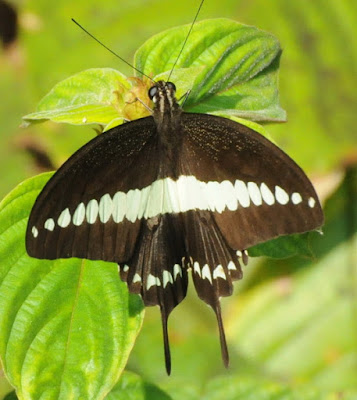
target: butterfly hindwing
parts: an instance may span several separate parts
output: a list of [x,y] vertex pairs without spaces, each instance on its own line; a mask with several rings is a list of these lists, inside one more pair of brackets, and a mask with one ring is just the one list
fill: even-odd
[[132,292],[141,294],[145,305],[159,305],[164,308],[169,313],[178,304],[182,301],[186,294],[187,288],[187,269],[183,263],[186,253],[183,235],[181,217],[167,214],[143,220],[137,242],[131,258],[125,263],[120,264],[121,278],[127,282],[128,286]]
[[187,239],[188,251],[193,280],[198,296],[214,309],[217,318],[219,330],[222,356],[225,365],[228,366],[229,362],[228,352],[221,315],[220,300],[221,296],[230,296],[233,291],[232,281],[236,279],[242,278],[242,271],[237,253],[230,248],[219,229],[215,220],[211,212],[204,210],[198,210],[194,211],[189,211],[184,214],[185,226],[185,232]]
[[126,261],[132,255],[140,228],[141,222],[137,215],[144,212],[146,201],[140,189],[148,186],[157,178],[158,162],[155,152],[157,143],[156,127],[152,118],[148,117],[112,129],[98,136],[81,148],[55,173],[37,199],[30,215],[26,237],[26,245],[29,255],[39,258],[53,259],[57,258],[78,257],[118,262]]
[[186,250],[184,241],[182,219],[180,215],[165,214],[160,216],[149,218],[143,221],[135,249],[131,258],[127,263],[120,265],[120,273],[122,280],[126,281],[131,292],[140,294],[146,306],[160,305],[163,330],[166,370],[170,374],[171,366],[171,360],[167,327],[167,320],[170,313],[186,296],[188,281],[186,259]]

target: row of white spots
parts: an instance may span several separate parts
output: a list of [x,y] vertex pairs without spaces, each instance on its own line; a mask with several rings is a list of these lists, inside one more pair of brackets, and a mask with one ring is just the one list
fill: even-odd
[[[180,265],[179,264],[175,264],[173,269],[173,273],[170,272],[166,270],[163,271],[162,281],[162,285],[165,289],[167,285],[169,283],[173,284],[174,280],[176,280],[178,276],[182,277],[182,269]],[[147,278],[146,285],[146,290],[148,290],[153,286],[161,286],[161,281],[159,277],[155,277],[154,275],[150,274],[149,274]],[[133,284],[142,282],[141,276],[137,273],[133,276],[132,282]],[[130,270],[128,265],[124,265],[122,270],[126,273]]]
[[[219,277],[225,280],[227,279],[223,266],[220,264],[214,269],[212,275],[208,264],[205,264],[201,269],[198,262],[194,262],[193,267],[193,271],[199,275],[202,279],[207,279],[212,285],[212,278],[216,279]],[[237,270],[236,266],[233,261],[230,261],[227,266],[228,271],[229,270]]]
[[[272,190],[264,183],[259,185],[254,182],[244,182],[237,179],[234,184],[227,180],[220,182],[211,181],[207,182],[199,181],[193,176],[180,176],[177,181],[167,178],[161,179],[142,189],[131,190],[126,193],[119,191],[112,197],[108,194],[104,194],[99,200],[91,199],[86,205],[82,202],[77,206],[72,216],[68,208],[64,209],[60,214],[57,220],[58,226],[65,228],[72,222],[74,226],[79,226],[86,222],[93,225],[98,219],[103,223],[107,223],[111,217],[115,223],[119,223],[126,219],[132,222],[142,218],[151,218],[161,214],[186,212],[190,210],[208,210],[221,213],[226,209],[234,211],[241,207],[246,208],[252,205],[257,206],[264,204],[271,206],[277,203],[285,206],[290,202],[295,205],[300,204],[303,200],[300,193],[295,192],[290,195],[278,185]],[[56,224],[55,219],[50,218],[45,221],[44,228],[50,231],[54,230]],[[309,207],[313,208],[316,202],[314,198],[310,197],[307,203]],[[33,234],[36,238],[38,234],[34,230]]]
[[[162,282],[159,277],[149,274],[146,281],[146,290],[148,290],[154,286],[161,286],[161,283],[164,289],[167,285],[169,283],[173,284],[178,276],[182,277],[182,269],[179,264],[175,264],[173,269],[173,273],[166,270],[163,271]],[[202,279],[206,279],[212,284],[214,279],[221,278],[225,280],[227,279],[226,274],[222,265],[220,264],[214,269],[212,275],[208,264],[205,264],[201,269],[198,262],[193,262],[193,271],[199,275]],[[139,273],[135,273],[132,280],[133,284],[143,282]],[[232,270],[236,270],[237,268],[233,261],[230,261],[227,266],[228,271]],[[123,272],[127,273],[129,270],[129,266],[125,264],[122,268]],[[242,252],[237,250],[238,257],[242,256]],[[247,255],[246,249],[243,252]]]

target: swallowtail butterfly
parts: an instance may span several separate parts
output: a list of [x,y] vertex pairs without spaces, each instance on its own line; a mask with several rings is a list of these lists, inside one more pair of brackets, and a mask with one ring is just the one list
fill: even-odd
[[[302,170],[280,149],[258,133],[242,124],[217,116],[183,112],[175,97],[176,86],[170,82],[158,81],[150,88],[148,95],[155,105],[151,116],[118,126],[100,135],[81,148],[53,175],[36,200],[29,219],[26,236],[26,247],[29,255],[40,259],[51,259],[77,257],[118,263],[120,278],[127,283],[130,292],[140,294],[146,306],[158,305],[161,311],[166,368],[170,375],[171,363],[167,326],[168,315],[186,296],[190,269],[198,296],[213,308],[217,318],[223,362],[228,367],[229,359],[220,308],[220,297],[232,295],[232,281],[242,278],[241,262],[248,263],[247,249],[256,244],[283,235],[304,232],[318,228],[323,224],[323,214],[314,188]],[[202,0],[184,44],[185,44],[203,4]],[[111,51],[74,20],[73,21],[98,42]]]
[[29,219],[26,237],[27,252],[30,256],[47,259],[77,257],[118,263],[121,279],[127,282],[130,292],[140,294],[146,306],[158,305],[161,309],[166,365],[169,374],[171,365],[167,326],[169,313],[185,298],[190,270],[198,296],[213,308],[217,318],[224,364],[228,366],[228,353],[221,316],[220,297],[232,295],[232,281],[242,278],[241,262],[247,263],[246,250],[258,243],[283,235],[313,230],[323,225],[323,214],[314,188],[302,170],[281,150],[254,130],[231,120],[216,116],[183,112],[175,98],[174,83],[159,81],[148,92],[155,105],[153,115],[118,126],[98,136],[81,148],[54,174],[36,200]]

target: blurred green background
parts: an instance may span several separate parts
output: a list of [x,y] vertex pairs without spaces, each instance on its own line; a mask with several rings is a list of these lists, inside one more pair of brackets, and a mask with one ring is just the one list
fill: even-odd
[[[288,122],[284,124],[269,124],[267,128],[276,142],[302,166],[312,179],[326,207],[326,224],[324,236],[316,237],[311,244],[316,254],[316,259],[254,260],[245,269],[245,280],[237,283],[234,297],[222,301],[231,355],[231,368],[226,372],[221,363],[214,315],[191,290],[187,300],[174,312],[170,320],[173,363],[173,377],[167,378],[164,371],[160,320],[157,309],[148,309],[143,328],[130,359],[128,368],[168,391],[174,399],[196,399],[214,377],[231,375],[238,376],[241,382],[252,377],[257,384],[265,379],[293,387],[305,387],[339,396],[357,392],[357,176],[357,131],[355,122],[357,77],[357,1],[349,0],[206,0],[198,19],[225,17],[258,27],[276,35],[283,48],[280,72],[280,93],[282,107],[288,112]],[[58,167],[75,150],[95,135],[89,127],[74,127],[49,123],[34,125],[27,129],[19,128],[22,116],[35,111],[38,102],[56,83],[79,71],[95,67],[112,67],[130,76],[133,71],[80,31],[71,21],[72,16],[128,61],[132,60],[135,50],[152,35],[170,27],[191,22],[198,6],[198,0],[128,0],[82,1],[58,0],[54,3],[46,0],[7,0],[17,11],[18,33],[14,41],[3,46],[0,55],[0,198],[21,181],[51,166]],[[0,1],[0,27],[5,27],[9,20]],[[0,378],[0,398],[8,389],[5,378]]]

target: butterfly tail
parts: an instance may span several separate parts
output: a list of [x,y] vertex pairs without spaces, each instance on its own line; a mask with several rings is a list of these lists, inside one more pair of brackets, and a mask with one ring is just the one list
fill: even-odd
[[164,307],[160,307],[162,323],[163,335],[164,346],[165,364],[167,374],[170,375],[171,373],[171,357],[169,341],[168,332],[167,321],[168,323],[168,316],[166,312]]
[[226,340],[224,328],[221,313],[221,309],[220,304],[218,301],[214,309],[216,316],[218,325],[220,341],[222,359],[225,367],[228,368],[229,366],[229,354]]

